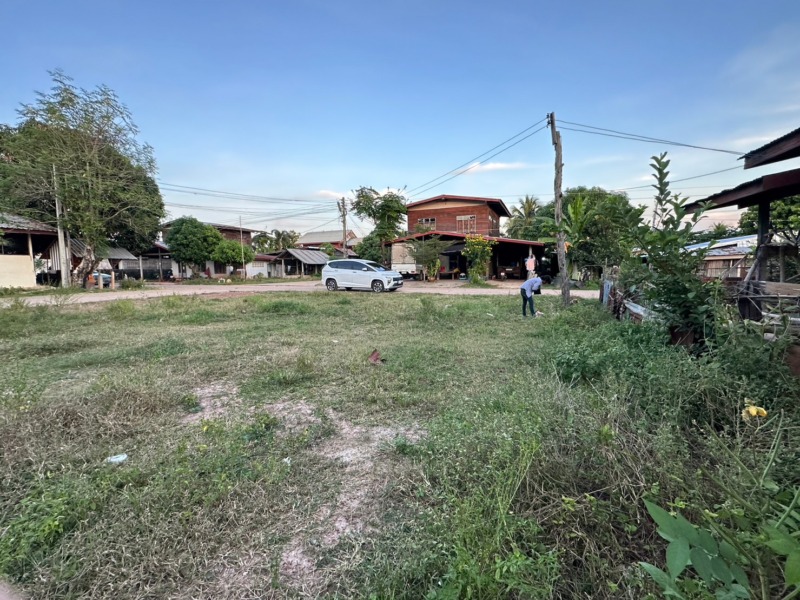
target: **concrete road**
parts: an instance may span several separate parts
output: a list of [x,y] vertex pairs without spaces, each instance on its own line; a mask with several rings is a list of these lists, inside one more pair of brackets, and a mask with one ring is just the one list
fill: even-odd
[[[141,300],[177,295],[186,296],[204,295],[233,296],[274,292],[321,292],[326,290],[320,281],[300,281],[296,282],[260,284],[211,284],[205,285],[151,284],[142,290],[126,290],[79,292],[69,297],[45,295],[41,296],[23,297],[26,304],[30,305],[79,304],[114,301],[122,299]],[[493,282],[492,287],[486,288],[472,288],[459,281],[442,281],[431,283],[409,281],[396,293],[417,293],[455,295],[518,295],[520,281]],[[573,297],[587,298],[599,298],[599,291],[590,290],[571,290]],[[542,295],[560,295],[560,290],[544,289]],[[12,301],[4,298],[0,303],[0,307],[7,307]],[[368,291],[351,293],[373,293]]]

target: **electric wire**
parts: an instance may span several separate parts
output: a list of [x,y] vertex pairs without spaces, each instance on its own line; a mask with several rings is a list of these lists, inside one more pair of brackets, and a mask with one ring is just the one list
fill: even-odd
[[417,190],[437,181],[472,163],[498,148],[513,140],[531,129],[539,125],[546,120],[546,116],[545,118],[524,129],[518,133],[476,157],[435,178],[420,185],[406,192],[409,196],[418,194],[412,194]]
[[440,186],[449,181],[485,163],[493,158],[515,146],[541,131],[547,128],[547,124],[543,126],[499,151],[492,155],[477,163],[473,164],[467,168],[459,171],[450,177],[442,181],[413,194],[408,195],[411,197],[418,196],[430,190]]
[[[631,134],[614,130],[579,124],[563,120],[559,120],[557,125],[560,129],[591,134],[651,143],[657,143],[724,153],[732,154],[738,157],[743,154],[740,152],[716,148],[707,147],[668,140],[635,134]],[[578,129],[571,127],[564,127],[561,123],[569,124],[590,129],[594,129],[597,131],[588,131],[585,129]]]

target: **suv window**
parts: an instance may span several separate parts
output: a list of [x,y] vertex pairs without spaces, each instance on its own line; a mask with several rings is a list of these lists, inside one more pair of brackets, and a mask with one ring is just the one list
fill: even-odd
[[330,268],[336,269],[340,269],[347,268],[343,265],[348,261],[331,261],[328,264],[329,269]]

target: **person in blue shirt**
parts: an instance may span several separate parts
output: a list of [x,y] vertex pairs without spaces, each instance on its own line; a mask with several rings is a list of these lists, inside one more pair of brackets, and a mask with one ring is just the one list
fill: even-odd
[[535,273],[533,273],[533,277],[525,281],[520,288],[520,292],[522,299],[522,311],[523,317],[527,317],[526,310],[528,303],[529,305],[532,318],[536,316],[535,306],[533,297],[534,293],[538,293],[542,284],[542,279]]

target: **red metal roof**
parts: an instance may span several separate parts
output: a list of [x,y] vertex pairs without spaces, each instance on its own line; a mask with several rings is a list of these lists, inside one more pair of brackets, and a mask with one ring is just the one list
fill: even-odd
[[[465,239],[469,234],[455,232],[432,230],[433,231],[421,232],[394,239],[390,243],[400,242],[412,239],[417,239],[421,237],[436,235],[444,237],[452,237],[460,239]],[[499,237],[487,236],[481,236],[487,239],[501,243],[510,243],[531,246],[543,247],[544,243],[536,241]]]
[[687,212],[692,213],[706,203],[710,204],[709,209],[712,209],[735,205],[739,208],[744,208],[764,202],[769,202],[782,199],[800,193],[800,169],[791,170],[763,176],[730,189],[719,192],[701,200],[686,205]]
[[407,208],[413,208],[427,203],[450,200],[474,202],[478,203],[491,204],[494,206],[496,212],[501,216],[510,217],[511,213],[502,200],[497,198],[476,197],[451,195],[440,195],[435,197],[418,201],[407,204]]
[[745,162],[744,167],[746,169],[782,161],[800,156],[800,127],[756,149],[749,152],[744,155]]

